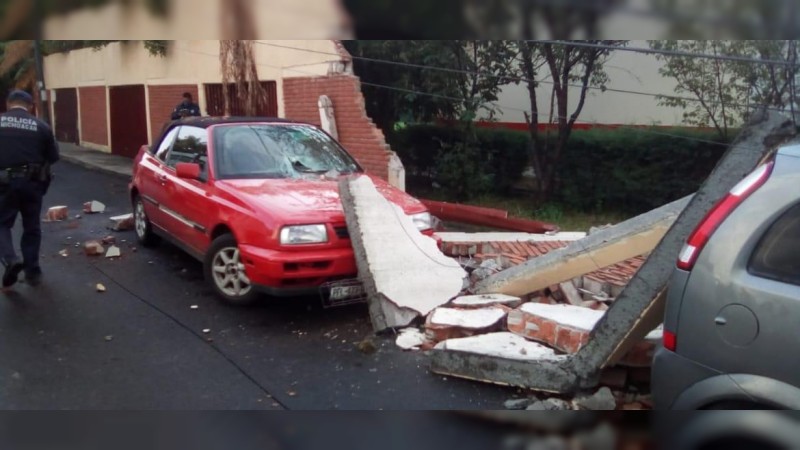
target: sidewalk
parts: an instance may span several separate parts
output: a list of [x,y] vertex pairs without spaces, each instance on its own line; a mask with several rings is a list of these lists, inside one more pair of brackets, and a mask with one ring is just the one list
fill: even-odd
[[62,160],[91,169],[128,177],[132,176],[133,159],[89,149],[70,143],[59,142],[59,149]]

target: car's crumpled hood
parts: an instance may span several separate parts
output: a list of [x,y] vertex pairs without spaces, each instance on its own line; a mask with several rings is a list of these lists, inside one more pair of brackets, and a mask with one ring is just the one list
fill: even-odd
[[[343,212],[339,196],[338,179],[325,177],[307,177],[299,179],[222,180],[217,183],[252,206],[269,210],[282,210],[288,213],[298,213],[306,211],[327,212]],[[378,190],[385,198],[399,206],[408,214],[420,212],[426,209],[420,201],[397,189],[377,177],[369,176]]]

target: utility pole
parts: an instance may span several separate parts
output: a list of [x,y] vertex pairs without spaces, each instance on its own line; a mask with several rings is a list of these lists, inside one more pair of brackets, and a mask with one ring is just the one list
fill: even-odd
[[38,39],[34,41],[34,48],[36,72],[36,85],[38,102],[37,106],[40,116],[46,123],[50,124],[49,109],[46,104],[47,98],[47,93],[45,85],[43,67],[43,58],[41,52],[41,40]]

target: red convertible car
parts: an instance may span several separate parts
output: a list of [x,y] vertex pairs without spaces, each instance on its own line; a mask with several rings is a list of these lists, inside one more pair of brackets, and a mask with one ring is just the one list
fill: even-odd
[[[321,292],[332,302],[360,296],[362,287],[356,282],[357,268],[338,191],[338,179],[342,176],[364,172],[357,162],[330,136],[315,126],[276,119],[234,118],[187,118],[169,124],[155,145],[142,147],[135,161],[130,191],[138,240],[144,245],[153,245],[161,238],[167,239],[203,262],[205,276],[218,296],[231,304],[247,304],[255,300],[259,293],[280,296]],[[390,201],[401,207],[423,233],[431,235],[431,217],[422,203],[378,178],[371,177],[379,191]]]

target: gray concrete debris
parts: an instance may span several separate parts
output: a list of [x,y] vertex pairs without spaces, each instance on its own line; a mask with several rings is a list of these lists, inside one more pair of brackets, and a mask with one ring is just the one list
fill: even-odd
[[462,291],[467,274],[457,261],[442,254],[434,239],[420,233],[411,220],[400,207],[390,202],[380,194],[372,180],[365,175],[340,179],[339,191],[357,263],[359,276],[366,289],[373,329],[377,332],[390,328],[405,327],[417,318],[450,301]]
[[487,259],[482,262],[470,275],[470,281],[473,283],[477,283],[503,270],[503,266],[496,260],[492,259]]
[[529,398],[509,399],[504,402],[504,408],[508,410],[525,410],[529,406],[534,403],[540,401],[534,397],[533,398]]
[[576,409],[601,411],[602,410],[616,410],[616,400],[610,388],[606,387],[602,387],[593,394],[581,395],[577,396],[573,399],[573,403]]
[[526,408],[526,410],[533,411],[563,411],[572,410],[573,408],[570,403],[564,400],[556,398],[549,398],[541,401],[535,402]]

